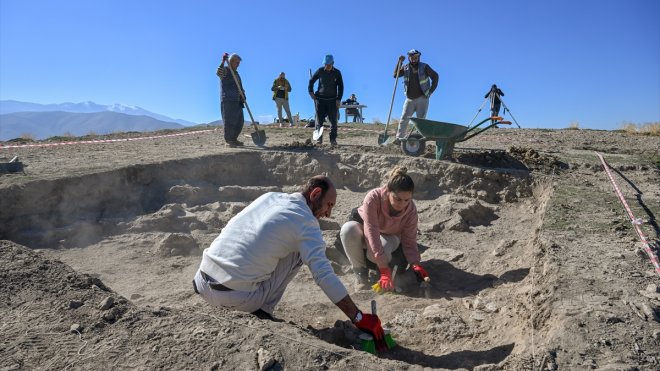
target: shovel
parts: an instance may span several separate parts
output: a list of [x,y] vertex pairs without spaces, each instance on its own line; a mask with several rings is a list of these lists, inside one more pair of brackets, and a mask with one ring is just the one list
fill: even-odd
[[263,146],[266,141],[266,135],[264,130],[260,130],[254,119],[250,109],[247,103],[247,101],[243,91],[242,86],[239,82],[237,77],[234,71],[228,62],[228,68],[231,73],[235,83],[238,89],[242,99],[249,114],[254,130],[254,132],[250,134],[255,145],[259,146]]
[[[323,133],[324,127],[322,122],[318,129],[315,129],[313,133],[313,140],[318,142],[321,143],[323,139]],[[315,106],[315,122],[319,123],[318,122],[318,114],[317,101],[315,98],[314,102]]]
[[[318,105],[317,99],[314,99],[315,111],[315,121],[316,125],[320,124],[319,128],[314,130],[312,140],[322,142],[323,132],[324,126],[323,128],[323,123],[319,123],[318,120],[318,110],[317,103]],[[309,71],[310,79],[310,81],[312,77],[312,73],[311,69]]]
[[388,136],[387,132],[393,106],[397,85],[398,85],[399,71],[400,70],[402,61],[397,59],[396,71],[396,75],[393,93],[392,96],[391,103],[385,128],[384,134],[379,134],[378,139],[378,145],[385,145],[389,144],[393,140]]

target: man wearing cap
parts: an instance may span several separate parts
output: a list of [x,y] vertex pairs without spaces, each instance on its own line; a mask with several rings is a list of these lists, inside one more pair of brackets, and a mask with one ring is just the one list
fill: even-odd
[[289,127],[293,127],[294,123],[290,110],[288,96],[291,90],[291,86],[289,82],[285,77],[285,73],[281,72],[278,78],[274,81],[271,89],[273,92],[273,99],[276,104],[279,121],[279,127],[283,126],[282,108],[284,108],[288,118],[289,122]]
[[[315,130],[319,130],[327,116],[331,123],[330,140],[331,145],[336,145],[338,112],[343,94],[344,89],[342,75],[340,71],[334,67],[334,60],[332,55],[328,54],[323,60],[324,66],[318,69],[310,79],[308,86],[308,91],[311,98],[316,101],[317,107],[317,121],[315,124]],[[319,81],[317,92],[314,92],[314,82]],[[322,137],[317,140],[318,145],[322,142]]]
[[[227,145],[231,147],[243,146],[243,142],[237,140],[244,126],[244,121],[243,106],[244,104],[241,92],[244,92],[241,79],[237,69],[241,61],[241,57],[237,54],[228,55],[226,52],[223,56],[221,64],[218,68],[216,73],[221,82],[221,114],[224,125],[224,138]],[[238,86],[236,83],[229,68],[233,70],[238,81]],[[225,68],[225,63],[229,64]]]
[[[429,102],[430,97],[436,89],[438,84],[438,73],[431,68],[428,64],[420,62],[421,51],[413,49],[408,52],[409,63],[401,67],[398,71],[394,70],[394,77],[403,76],[404,80],[404,89],[406,96],[400,121],[396,135],[395,144],[399,144],[402,139],[405,139],[408,122],[410,118],[415,113],[417,118],[425,118],[428,110]],[[402,64],[405,59],[405,56],[400,56],[399,60]]]

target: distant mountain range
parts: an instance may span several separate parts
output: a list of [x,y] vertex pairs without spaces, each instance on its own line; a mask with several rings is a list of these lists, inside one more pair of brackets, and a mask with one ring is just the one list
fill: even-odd
[[24,136],[39,140],[55,136],[80,136],[92,133],[99,134],[106,134],[125,131],[136,131],[140,132],[164,129],[176,129],[196,124],[188,121],[172,118],[145,110],[136,106],[128,106],[119,104],[107,105],[96,104],[90,101],[78,103],[44,104],[33,103],[10,100],[0,100],[0,140],[4,141]]
[[76,113],[88,113],[105,112],[107,111],[139,116],[148,116],[164,122],[174,122],[186,126],[197,125],[195,123],[179,119],[175,119],[159,114],[151,112],[137,106],[130,106],[118,104],[108,105],[97,104],[90,101],[77,103],[45,104],[41,104],[8,100],[0,100],[0,115],[19,112],[51,112],[56,111]]
[[76,113],[56,111],[57,112],[19,112],[0,115],[0,140],[4,141],[25,136],[40,140],[55,136],[83,136],[91,133],[98,134],[104,134],[133,131],[139,132],[166,129],[178,129],[184,126],[177,123],[161,121],[152,117],[131,115],[109,111],[89,113]]

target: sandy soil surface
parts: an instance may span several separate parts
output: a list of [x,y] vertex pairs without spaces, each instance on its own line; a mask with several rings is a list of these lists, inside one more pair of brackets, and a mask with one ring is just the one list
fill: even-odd
[[[406,156],[399,147],[376,145],[383,126],[342,124],[337,147],[311,145],[311,129],[267,128],[267,147],[254,147],[245,128],[245,148],[224,147],[221,130],[137,141],[0,149],[0,162],[16,156],[26,165],[25,172],[0,176],[0,370],[43,369],[111,369],[412,370],[425,368],[459,370],[660,370],[659,278],[647,256],[639,253],[641,244],[595,152],[603,154],[635,216],[646,222],[640,226],[656,248],[660,229],[654,217],[660,212],[660,138],[608,131],[493,129],[459,144],[450,159],[436,161],[432,142],[421,157]],[[310,175],[328,173],[338,188],[338,202],[331,218],[321,221],[329,258],[353,298],[364,311],[376,300],[384,326],[389,328],[398,346],[375,356],[361,350],[357,331],[317,287],[305,266],[289,287],[274,314],[285,322],[263,321],[249,314],[211,308],[192,291],[191,282],[204,250],[232,217],[265,191],[295,192]],[[415,200],[419,211],[419,246],[433,286],[422,290],[408,270],[397,277],[400,293],[383,295],[354,290],[347,262],[337,249],[337,234],[352,208],[359,205],[367,191],[379,185],[393,165],[406,165],[416,184]]]

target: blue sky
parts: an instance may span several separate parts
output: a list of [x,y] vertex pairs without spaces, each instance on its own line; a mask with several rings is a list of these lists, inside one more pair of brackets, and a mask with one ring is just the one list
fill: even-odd
[[[39,0],[0,0],[0,98],[39,103],[54,103],[92,101],[101,104],[120,103],[195,122],[210,122],[219,118],[219,82],[214,73],[223,52],[238,52],[243,58],[240,69],[252,114],[266,121],[276,114],[269,87],[280,71],[285,71],[292,85],[291,108],[303,118],[313,116],[313,104],[306,91],[310,68],[320,68],[324,54],[332,53],[345,81],[345,95],[356,93],[360,102],[368,106],[364,112],[367,121],[386,120],[394,85],[392,74],[397,57],[413,47],[422,52],[422,61],[431,65],[440,75],[439,87],[431,99],[427,118],[466,125],[476,113],[490,85],[496,83],[505,93],[504,100],[518,122],[526,128],[564,128],[578,122],[580,128],[617,129],[624,123],[660,122],[660,0],[499,0],[429,1],[407,2],[383,0],[324,2],[297,0],[263,1]],[[400,117],[404,96],[399,84],[391,117]]]

